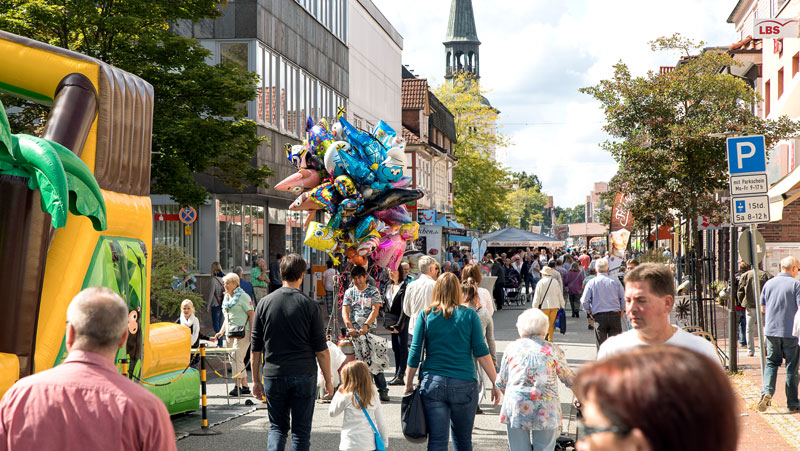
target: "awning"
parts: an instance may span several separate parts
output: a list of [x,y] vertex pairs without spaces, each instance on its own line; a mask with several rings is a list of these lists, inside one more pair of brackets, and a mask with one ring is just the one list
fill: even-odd
[[449,237],[449,241],[466,242],[471,242],[474,238],[469,236],[455,235],[450,235]]
[[768,193],[770,204],[770,218],[771,222],[776,222],[782,220],[782,215],[784,207],[794,201],[800,198],[800,168],[796,168],[782,178],[769,189]]

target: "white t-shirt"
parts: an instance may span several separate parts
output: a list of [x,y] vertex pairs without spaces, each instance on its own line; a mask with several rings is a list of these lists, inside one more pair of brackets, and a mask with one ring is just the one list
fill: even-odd
[[480,299],[482,307],[487,310],[490,316],[493,316],[494,310],[495,312],[495,307],[493,299],[491,293],[486,289],[479,286],[477,294]]
[[[353,405],[353,398],[352,393],[342,393],[337,390],[329,407],[329,416],[334,417],[344,412],[343,424],[341,429],[339,451],[359,451],[376,449],[374,433],[362,409]],[[371,418],[373,423],[380,433],[384,443],[388,445],[387,431],[383,419],[381,404],[378,398],[377,388],[375,389],[371,407],[366,408]]]
[[334,286],[335,278],[337,274],[336,270],[332,268],[328,268],[322,273],[324,287],[326,291],[334,291]]
[[[689,333],[673,325],[675,332],[664,344],[687,348],[704,355],[721,364],[715,348],[713,344],[704,338]],[[608,338],[600,347],[597,354],[597,360],[607,357],[629,350],[638,346],[644,346],[648,344],[640,339],[638,333],[634,328],[623,333]]]

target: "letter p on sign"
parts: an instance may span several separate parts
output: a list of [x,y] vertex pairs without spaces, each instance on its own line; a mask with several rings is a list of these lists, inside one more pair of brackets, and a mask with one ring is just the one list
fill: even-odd
[[[737,169],[743,169],[743,160],[754,156],[756,152],[756,147],[752,143],[746,142],[736,142],[737,164]],[[746,147],[748,150],[745,154],[745,149]]]
[[751,136],[732,138],[728,138],[726,142],[729,173],[735,175],[762,172],[766,171],[766,157],[764,136],[759,135],[757,136]]

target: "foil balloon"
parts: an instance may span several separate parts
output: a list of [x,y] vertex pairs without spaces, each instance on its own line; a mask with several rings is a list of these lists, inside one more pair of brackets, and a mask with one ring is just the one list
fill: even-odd
[[401,205],[380,211],[376,211],[372,214],[378,219],[389,225],[400,225],[410,223],[412,222],[412,218],[404,206]]
[[365,207],[361,214],[365,215],[370,214],[376,211],[385,210],[400,205],[406,204],[422,198],[424,194],[421,190],[415,189],[395,188],[379,194],[365,204]]
[[413,181],[411,177],[407,176],[404,176],[397,181],[393,183],[392,184],[393,187],[398,188],[406,188],[411,185],[412,181]]
[[373,216],[366,216],[359,221],[354,230],[354,235],[356,240],[361,240],[364,238],[377,227],[377,219]]
[[366,258],[358,254],[356,248],[350,247],[345,250],[345,255],[350,261],[356,265],[360,266],[364,266],[367,262]]
[[307,152],[307,148],[301,145],[292,145],[287,143],[285,146],[286,155],[288,160],[295,168],[300,169],[306,167],[305,162],[305,155]]
[[411,222],[404,225],[399,228],[399,233],[400,237],[404,240],[417,240],[419,236],[419,223],[415,222]]
[[331,214],[336,212],[338,200],[335,189],[330,181],[320,185],[310,192],[310,197],[322,208],[323,208]]
[[319,210],[321,207],[311,196],[311,192],[301,193],[301,195],[293,201],[289,208],[290,211]]
[[344,198],[352,196],[358,193],[360,194],[355,184],[351,178],[345,175],[334,178],[334,186],[340,196],[344,197]]
[[312,221],[309,226],[305,237],[304,244],[318,250],[328,252],[332,251],[336,246],[335,234],[333,230],[318,222]]
[[402,178],[405,166],[405,152],[401,149],[396,147],[391,149],[387,152],[387,157],[376,170],[377,177],[378,181],[373,183],[371,187],[375,190],[381,191],[394,188],[393,184]]
[[393,129],[386,123],[382,120],[380,120],[373,130],[373,135],[385,148],[389,149],[393,147],[398,147],[404,150],[406,142],[404,138],[398,137],[394,129]]
[[316,187],[320,182],[320,176],[318,172],[310,169],[301,169],[296,173],[291,175],[275,185],[274,189],[281,191],[286,191],[299,194],[307,189]]
[[396,235],[392,235],[392,236],[384,238],[382,242],[376,248],[372,256],[378,266],[387,268],[395,271],[399,266],[403,257],[404,252],[406,248],[406,242]]
[[354,155],[350,152],[340,150],[338,154],[345,172],[349,175],[359,184],[367,187],[376,181],[375,173],[371,171],[365,162],[361,158]]
[[358,130],[344,118],[340,118],[340,123],[343,129],[344,135],[351,144],[368,163],[368,168],[373,171],[377,170],[380,164],[386,157],[386,148],[369,134]]
[[333,178],[346,174],[342,161],[339,155],[340,152],[346,152],[350,150],[350,144],[344,141],[335,141],[329,145],[324,156],[324,166],[327,172],[331,174]]
[[315,125],[310,117],[308,117],[307,122],[306,129],[308,136],[308,147],[315,153],[320,156],[325,155],[327,148],[334,140],[334,138],[328,130],[328,126],[327,121],[323,118]]
[[376,231],[373,230],[372,232],[362,239],[356,249],[357,253],[361,256],[366,257],[373,253],[375,249],[376,249],[380,242],[380,234]]

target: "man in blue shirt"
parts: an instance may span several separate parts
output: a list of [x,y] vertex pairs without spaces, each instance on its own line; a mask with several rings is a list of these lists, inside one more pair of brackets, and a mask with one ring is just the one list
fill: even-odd
[[625,310],[624,288],[619,280],[608,276],[609,264],[607,258],[601,258],[594,263],[598,274],[586,284],[581,300],[582,308],[595,323],[595,331],[598,348],[608,337],[622,333],[621,318]]
[[800,355],[797,337],[793,337],[792,330],[794,318],[800,304],[800,283],[795,278],[800,268],[800,262],[794,257],[789,256],[781,260],[781,273],[765,283],[761,293],[761,310],[765,313],[764,330],[766,349],[766,366],[763,377],[763,386],[762,395],[757,407],[759,411],[764,412],[770,404],[774,393],[778,369],[784,359],[786,363],[786,378],[785,389],[788,409],[791,413],[800,411],[800,402],[798,398],[798,362]]

